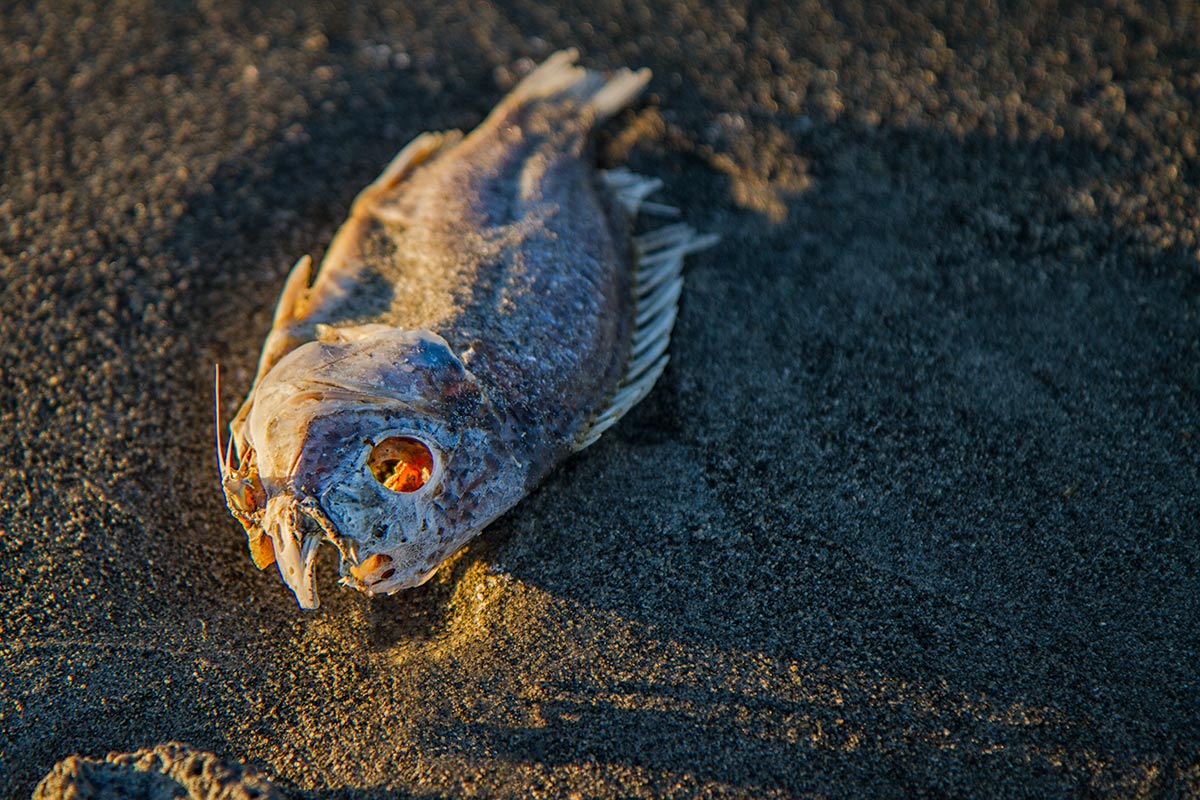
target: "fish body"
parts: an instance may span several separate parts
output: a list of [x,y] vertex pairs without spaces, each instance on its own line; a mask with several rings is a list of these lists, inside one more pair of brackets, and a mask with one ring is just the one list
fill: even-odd
[[322,540],[340,550],[342,583],[369,593],[389,593],[425,582],[447,558],[530,491],[567,455],[588,446],[647,393],[661,372],[681,286],[681,259],[716,240],[679,224],[631,238],[630,217],[659,183],[622,171],[599,174],[587,159],[591,131],[636,98],[649,80],[649,71],[621,70],[607,77],[574,65],[574,51],[556,53],[521,82],[473,133],[426,133],[410,143],[357,199],[313,280],[309,258],[301,259],[286,282],[251,392],[231,425],[230,449],[219,457],[228,508],[247,530],[252,556],[260,568],[274,563],[303,608],[316,608],[315,555]]

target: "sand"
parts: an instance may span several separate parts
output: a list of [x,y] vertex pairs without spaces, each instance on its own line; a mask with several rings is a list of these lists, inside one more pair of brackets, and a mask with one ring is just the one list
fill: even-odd
[[[665,5],[426,2],[137,4],[125,2],[11,6],[0,21],[0,455],[0,797],[25,797],[57,760],[182,742],[264,772],[288,798],[505,797],[1200,796],[1200,305],[1198,7],[1188,3],[1068,10],[1043,2],[913,7],[906,3]],[[656,73],[647,102],[608,129],[597,158],[664,178],[662,197],[723,243],[690,260],[670,368],[652,395],[595,447],[571,461],[423,588],[378,600],[334,589],[332,559],[322,565],[323,608],[302,615],[276,573],[256,571],[218,492],[212,449],[211,364],[223,364],[226,414],[244,394],[286,270],[304,252],[319,257],[358,189],[419,131],[474,126],[531,62],[573,44],[591,67],[648,66]]]

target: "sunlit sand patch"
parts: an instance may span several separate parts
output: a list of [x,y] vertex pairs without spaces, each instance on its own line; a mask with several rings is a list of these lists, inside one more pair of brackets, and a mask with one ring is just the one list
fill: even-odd
[[[446,628],[437,645],[416,651],[410,641],[398,641],[374,654],[375,674],[392,675],[393,692],[419,692],[430,697],[419,718],[408,717],[399,726],[387,692],[375,695],[366,738],[378,740],[378,751],[362,762],[358,781],[384,780],[392,754],[417,748],[448,773],[461,773],[461,788],[501,795],[514,767],[528,786],[595,787],[632,795],[661,793],[667,787],[718,795],[745,793],[768,797],[790,793],[807,760],[819,757],[823,770],[850,773],[863,758],[888,758],[896,752],[946,753],[947,764],[969,758],[1034,764],[1090,778],[1098,786],[1150,779],[1144,765],[1116,763],[1104,753],[1070,748],[1067,733],[1080,722],[1057,710],[956,690],[944,681],[918,682],[874,672],[676,639],[653,627],[549,593],[506,572],[501,566],[480,558],[463,564],[452,590]],[[436,688],[460,669],[473,673],[486,662],[488,677],[461,696],[441,696]],[[306,727],[325,724],[317,708],[307,713]],[[882,723],[904,718],[903,726]]]
[[812,183],[807,159],[797,154],[794,138],[775,126],[768,126],[766,140],[753,148],[741,133],[748,127],[748,123],[737,115],[720,115],[711,132],[714,144],[701,146],[701,151],[713,168],[730,178],[732,199],[739,207],[762,214],[772,223],[781,223],[787,218],[789,200],[809,189]]

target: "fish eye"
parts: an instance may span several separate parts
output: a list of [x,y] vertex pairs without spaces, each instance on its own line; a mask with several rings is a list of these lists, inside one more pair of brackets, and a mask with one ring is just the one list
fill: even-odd
[[367,463],[376,480],[389,490],[405,493],[415,492],[424,486],[429,480],[433,470],[434,461],[432,452],[428,446],[419,440],[408,436],[391,436],[373,445]]

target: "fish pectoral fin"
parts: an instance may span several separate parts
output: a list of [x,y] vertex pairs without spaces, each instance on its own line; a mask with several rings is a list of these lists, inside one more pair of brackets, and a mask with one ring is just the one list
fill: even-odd
[[713,234],[700,234],[686,224],[676,224],[654,230],[633,240],[636,255],[634,329],[629,348],[624,375],[608,403],[594,414],[590,422],[575,439],[574,451],[587,448],[647,395],[665,368],[668,358],[666,352],[677,313],[682,284],[682,266],[685,255],[713,246],[720,238]]

